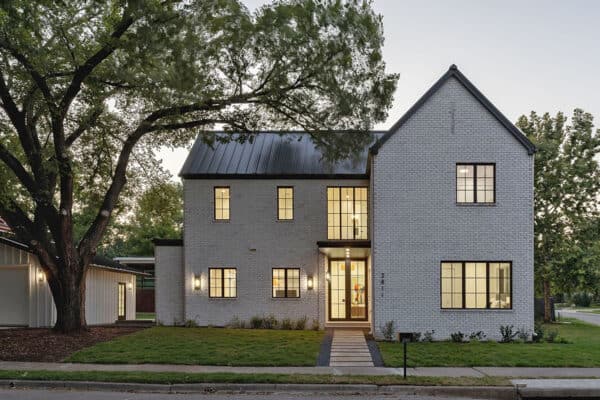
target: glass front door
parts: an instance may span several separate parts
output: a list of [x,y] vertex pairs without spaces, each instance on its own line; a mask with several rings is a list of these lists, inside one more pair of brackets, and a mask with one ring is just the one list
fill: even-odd
[[367,291],[366,264],[365,260],[356,260],[347,259],[343,260],[331,260],[329,264],[329,320],[367,320]]

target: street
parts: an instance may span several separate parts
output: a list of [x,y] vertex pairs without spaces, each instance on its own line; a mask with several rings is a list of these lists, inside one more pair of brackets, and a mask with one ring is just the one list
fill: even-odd
[[209,400],[232,400],[236,399],[247,400],[272,399],[275,400],[297,400],[309,398],[313,400],[342,400],[346,399],[350,400],[363,399],[373,400],[377,399],[394,400],[466,400],[466,399],[455,397],[438,397],[422,396],[400,395],[337,395],[333,394],[317,395],[310,393],[287,394],[281,393],[276,393],[263,395],[255,394],[174,394],[144,393],[129,393],[107,392],[50,390],[3,389],[0,389],[0,400],[74,400],[78,399],[95,400],[157,400],[161,399],[174,400],[204,399]]
[[593,324],[600,325],[600,314],[589,313],[570,310],[557,310],[557,313],[562,317],[574,318]]

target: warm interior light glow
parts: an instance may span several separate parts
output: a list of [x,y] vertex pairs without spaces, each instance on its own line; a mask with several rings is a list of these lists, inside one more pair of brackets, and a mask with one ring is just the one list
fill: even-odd
[[308,290],[312,290],[313,288],[313,278],[312,276],[308,276],[307,279],[307,288]]
[[468,169],[464,168],[463,169],[459,169],[459,173],[464,174],[468,173]]

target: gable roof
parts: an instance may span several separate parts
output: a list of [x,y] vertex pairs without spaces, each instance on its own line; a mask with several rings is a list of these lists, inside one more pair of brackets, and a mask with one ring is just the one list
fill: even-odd
[[[215,131],[215,135],[233,135],[232,140],[226,143],[216,141],[212,146],[205,143],[201,137],[197,138],[185,162],[179,175],[186,179],[225,178],[253,178],[259,176],[263,178],[363,178],[368,177],[367,169],[368,149],[367,145],[356,158],[342,160],[332,163],[325,160],[322,153],[310,139],[309,133],[297,131],[289,132],[262,132],[257,134],[252,142],[248,141],[241,143],[235,141],[236,134]],[[383,131],[372,131],[373,139],[371,144],[384,135]]]
[[532,142],[511,122],[459,71],[457,66],[452,64],[447,71],[419,100],[390,128],[388,132],[379,139],[369,150],[376,155],[379,149],[405,122],[409,120],[412,115],[424,105],[426,101],[442,87],[450,78],[454,78],[466,88],[498,121],[526,148],[529,155],[535,154],[536,149]]
[[[93,260],[91,266],[98,268],[139,275],[150,275],[133,268],[128,267],[118,262],[104,256],[96,255]],[[15,240],[0,236],[0,243],[23,251],[31,253],[29,246],[23,243],[19,242]]]

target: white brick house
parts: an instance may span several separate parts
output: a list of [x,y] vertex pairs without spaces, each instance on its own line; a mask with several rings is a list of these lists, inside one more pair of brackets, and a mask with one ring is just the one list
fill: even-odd
[[184,183],[185,225],[183,240],[155,240],[157,320],[168,325],[194,319],[200,325],[225,325],[235,317],[246,321],[256,315],[275,315],[278,319],[306,317],[320,321],[321,326],[348,325],[370,327],[377,336],[385,322],[394,320],[400,332],[421,332],[435,330],[435,338],[444,339],[452,332],[484,331],[489,337],[498,337],[500,324],[533,329],[533,145],[468,81],[454,65],[388,132],[373,132],[373,144],[355,159],[327,165],[304,133],[282,136],[275,133],[260,134],[254,142],[218,144],[212,148],[197,140],[181,172]]

